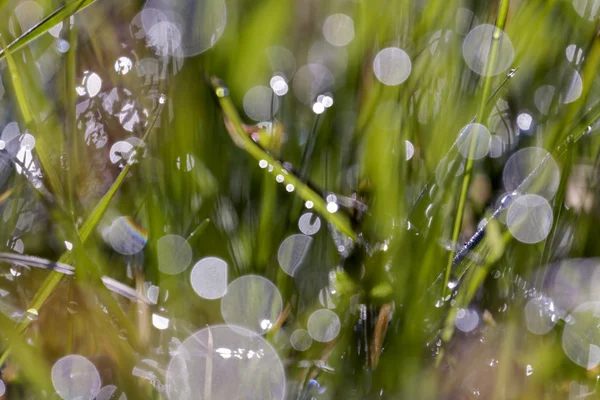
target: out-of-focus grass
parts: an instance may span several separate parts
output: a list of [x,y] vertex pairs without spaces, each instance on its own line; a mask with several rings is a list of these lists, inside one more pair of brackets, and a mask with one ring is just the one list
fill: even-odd
[[[538,336],[527,330],[524,305],[544,290],[543,279],[560,259],[597,257],[598,219],[598,64],[599,60],[598,19],[591,5],[580,1],[346,1],[325,3],[311,0],[227,1],[227,21],[223,35],[206,53],[186,58],[156,56],[144,40],[135,39],[131,22],[144,5],[140,2],[40,0],[43,17],[31,30],[20,31],[17,7],[32,2],[0,0],[1,83],[0,128],[17,121],[21,132],[33,134],[40,181],[17,172],[7,163],[0,172],[2,251],[18,251],[74,265],[74,276],[2,262],[0,288],[7,292],[6,303],[23,311],[20,318],[1,317],[3,380],[8,386],[6,398],[51,398],[50,366],[65,354],[83,354],[95,363],[105,384],[114,383],[131,398],[160,398],[171,345],[205,326],[222,322],[219,303],[199,298],[190,287],[189,274],[167,275],[158,268],[158,238],[169,233],[190,239],[194,261],[213,255],[228,261],[230,279],[250,273],[263,275],[275,283],[283,298],[285,312],[268,335],[285,364],[289,399],[459,398],[568,398],[571,382],[595,388],[598,368],[585,369],[568,360],[561,346],[561,332],[570,321],[565,316],[549,334]],[[554,218],[551,233],[540,243],[527,245],[514,239],[502,220],[488,223],[485,239],[474,250],[482,262],[466,259],[452,268],[453,253],[439,244],[441,240],[463,243],[476,231],[479,220],[491,215],[504,191],[501,174],[509,156],[530,145],[549,150],[561,171],[557,193],[551,200]],[[318,61],[331,69],[336,82],[329,88],[335,104],[319,116],[296,98],[293,71],[275,117],[278,137],[257,146],[244,131],[243,96],[256,85],[268,86],[274,72],[269,55],[273,46],[286,47],[295,58],[295,69]],[[492,24],[504,30],[514,46],[513,72],[484,77],[469,69],[462,56],[465,35],[478,24]],[[325,292],[332,297],[343,327],[336,340],[297,353],[286,344],[290,332],[303,326]],[[75,94],[91,71],[101,78],[103,96],[113,89],[128,90],[142,121],[129,130],[122,127],[130,116],[107,115],[99,105],[92,118],[77,110],[88,97]],[[278,265],[277,248],[293,232],[308,199],[323,223],[298,274],[291,279]],[[465,159],[453,145],[461,128],[473,121],[486,125],[492,134],[506,138],[498,158]],[[143,251],[128,257],[115,252],[102,233],[118,216],[131,216],[149,238]],[[381,49],[392,46],[405,50],[413,65],[407,81],[389,87],[376,80],[372,60]],[[323,42],[322,27],[326,16],[343,12],[354,20],[354,38],[347,46],[335,47]],[[111,145],[132,136],[143,139],[145,156],[120,168],[108,162]],[[150,284],[160,288],[157,305],[113,294],[102,284],[102,275],[116,279],[145,299]],[[456,329],[457,316],[466,309],[476,312],[480,321],[469,333]],[[560,103],[571,84],[572,70],[581,73],[581,93],[573,102]],[[159,366],[150,380],[131,374],[144,358],[154,360]],[[104,147],[85,135],[88,119],[103,125]],[[570,191],[580,166],[588,172],[586,186],[574,197]],[[354,200],[334,213],[327,211],[328,194]],[[228,97],[219,97],[206,79],[218,75],[228,86]],[[118,75],[113,64],[123,55],[135,63],[129,74]],[[156,60],[157,74],[143,75],[139,67],[144,59]],[[283,186],[275,182],[273,173],[258,166],[261,159],[287,178]],[[541,108],[538,88],[553,84],[555,92]],[[519,128],[516,117],[525,112],[533,117],[532,129]],[[154,328],[152,314],[168,317],[169,327],[165,331]],[[19,218],[28,211],[34,215],[26,230]],[[64,26],[57,38],[47,32],[62,20]],[[406,140],[414,146],[414,156],[406,160]],[[64,54],[56,50],[63,41],[71,46]],[[564,51],[575,44],[570,61]],[[581,200],[580,207],[564,204]]]

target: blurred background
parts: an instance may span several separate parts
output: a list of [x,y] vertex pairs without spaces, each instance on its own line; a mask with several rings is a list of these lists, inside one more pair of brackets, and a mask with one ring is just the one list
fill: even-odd
[[0,397],[10,399],[578,399],[599,397],[600,360],[599,137],[600,0],[491,1],[297,0],[156,0],[119,2],[112,0],[0,0],[0,363]]

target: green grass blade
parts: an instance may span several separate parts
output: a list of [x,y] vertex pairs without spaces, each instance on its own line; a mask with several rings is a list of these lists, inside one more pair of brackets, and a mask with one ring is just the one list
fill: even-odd
[[[20,36],[8,45],[5,50],[0,51],[0,59],[4,58],[7,54],[7,51],[15,52],[20,50],[55,26],[60,22],[70,17],[94,2],[96,0],[78,0],[64,5],[53,12],[48,16]],[[1,6],[1,0],[0,1],[0,8]]]
[[[486,105],[492,86],[492,77],[490,72],[494,65],[499,49],[499,41],[501,32],[504,28],[508,13],[509,4],[509,0],[501,0],[493,41],[491,47],[489,59],[487,66],[488,72],[484,80],[483,89],[480,102],[480,106],[477,114],[476,123],[482,123],[486,109]],[[477,141],[474,137],[471,142],[460,194],[458,206],[451,239],[454,243],[458,242],[462,223],[474,161],[474,157]],[[449,290],[448,286],[453,260],[455,254],[452,250],[449,254],[446,266],[442,291],[442,297],[446,296]]]
[[356,235],[352,228],[348,217],[341,212],[331,213],[327,210],[327,204],[323,198],[304,183],[290,171],[284,168],[280,162],[266,152],[256,144],[244,130],[239,115],[227,93],[228,89],[224,87],[219,79],[213,78],[211,82],[219,100],[223,113],[227,120],[226,122],[231,128],[230,133],[235,144],[242,148],[252,156],[257,161],[265,160],[269,165],[273,166],[271,173],[274,175],[284,175],[284,184],[292,184],[296,193],[304,200],[312,202],[314,210],[320,214],[341,232],[353,240],[356,240]]

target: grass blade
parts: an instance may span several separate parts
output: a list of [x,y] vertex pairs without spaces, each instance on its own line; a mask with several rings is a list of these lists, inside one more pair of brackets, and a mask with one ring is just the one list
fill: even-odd
[[28,30],[19,37],[9,44],[0,53],[0,59],[4,58],[7,54],[7,51],[15,52],[20,50],[55,26],[62,21],[70,17],[94,2],[96,0],[78,0],[64,5],[53,12],[48,16]]
[[213,88],[216,92],[221,107],[233,141],[240,147],[249,153],[255,160],[259,161],[264,160],[273,167],[271,173],[274,175],[284,175],[284,183],[293,185],[294,189],[300,197],[306,201],[311,201],[315,211],[322,215],[327,221],[333,225],[341,232],[353,240],[356,240],[356,235],[347,216],[339,212],[331,213],[327,210],[327,205],[324,199],[303,182],[290,171],[289,171],[278,161],[257,145],[244,131],[241,120],[231,100],[227,94],[228,90],[218,78],[213,77],[211,81]]

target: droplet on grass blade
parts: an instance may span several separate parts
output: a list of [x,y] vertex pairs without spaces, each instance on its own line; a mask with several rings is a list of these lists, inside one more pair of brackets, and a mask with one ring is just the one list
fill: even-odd
[[[510,38],[501,30],[490,24],[484,24],[476,27],[469,32],[463,43],[463,57],[469,68],[478,74],[484,76],[494,76],[504,72],[509,69],[514,58],[514,49]],[[492,65],[488,65],[491,61],[493,42],[497,40],[497,54]],[[494,32],[498,31],[498,38],[494,40]]]
[[219,258],[215,257],[206,257],[197,262],[192,269],[190,279],[192,287],[198,296],[207,299],[217,299],[222,297],[227,291],[228,275],[228,267],[226,262]]
[[410,58],[406,52],[396,47],[389,47],[380,51],[376,56],[373,63],[373,71],[378,80],[384,84],[390,86],[398,85],[404,82],[410,74],[412,67]]
[[277,353],[267,341],[255,333],[239,326],[216,325],[207,327],[193,334],[182,343],[170,361],[166,375],[166,394],[170,400],[189,400],[201,398],[222,399],[260,399],[283,400],[285,395],[286,382],[284,369]]
[[330,342],[338,336],[341,328],[341,323],[339,318],[335,312],[327,309],[321,309],[312,313],[308,320],[307,327],[309,334],[315,341],[322,342]]
[[192,249],[188,242],[180,236],[171,234],[161,237],[157,242],[157,246],[158,268],[164,273],[171,275],[176,275],[186,270],[192,261]]
[[268,332],[276,321],[280,314],[282,309],[282,298],[276,286],[271,282],[265,278],[257,275],[245,275],[231,282],[226,292],[221,301],[221,313],[223,318],[228,324],[241,326],[261,334]]
[[53,386],[62,399],[68,400],[85,399],[93,398],[97,394],[100,389],[101,382],[99,373],[95,366],[86,358],[80,355],[68,355],[56,361],[52,368],[51,374]]

